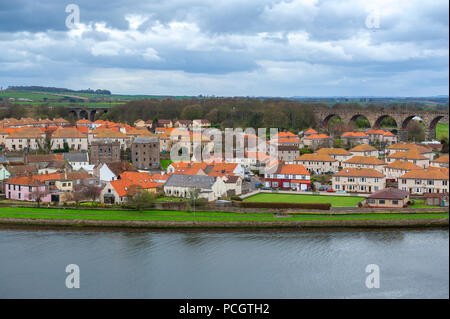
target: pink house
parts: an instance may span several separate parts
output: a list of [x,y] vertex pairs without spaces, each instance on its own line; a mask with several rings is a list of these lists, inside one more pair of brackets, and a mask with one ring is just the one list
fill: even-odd
[[34,197],[29,195],[33,194],[31,193],[41,192],[41,202],[51,202],[51,194],[47,191],[47,187],[42,183],[36,179],[31,176],[17,176],[5,182],[5,194],[7,199],[18,200],[31,201],[35,201]]

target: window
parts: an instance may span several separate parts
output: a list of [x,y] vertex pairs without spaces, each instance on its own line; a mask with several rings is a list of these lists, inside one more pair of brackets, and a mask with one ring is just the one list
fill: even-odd
[[381,204],[385,204],[385,200],[379,200],[380,205]]
[[375,203],[375,200],[373,199],[368,199],[368,201],[367,199],[368,203],[373,204]]
[[392,200],[392,204],[394,205],[398,205],[398,200]]

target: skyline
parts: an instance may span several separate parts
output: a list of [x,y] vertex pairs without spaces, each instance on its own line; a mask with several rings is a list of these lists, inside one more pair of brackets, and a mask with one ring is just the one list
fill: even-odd
[[[67,27],[66,21],[71,13],[65,11],[68,4],[56,1],[36,2],[25,0],[15,1],[5,0],[0,5],[0,45],[5,49],[0,52],[0,85],[4,87],[18,85],[36,85],[62,87],[74,89],[97,88],[110,90],[115,94],[185,95],[301,97],[409,97],[448,96],[448,1],[400,1],[393,3],[386,1],[347,1],[343,2],[304,0],[282,1],[249,1],[244,4],[234,1],[187,1],[173,0],[162,3],[118,0],[90,2],[86,0],[74,1],[80,12],[80,22],[74,30]],[[374,14],[378,20],[367,19]]]

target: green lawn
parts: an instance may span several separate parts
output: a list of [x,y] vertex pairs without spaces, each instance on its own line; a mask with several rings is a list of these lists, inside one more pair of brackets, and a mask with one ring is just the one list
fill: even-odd
[[176,202],[180,202],[184,201],[184,198],[170,197],[160,197],[155,200],[160,201]]
[[325,219],[342,220],[354,219],[352,220],[395,219],[440,218],[447,218],[449,213],[377,213],[336,215],[318,214],[298,214],[285,218],[278,218],[271,214],[246,214],[219,212],[196,212],[195,216],[191,213],[180,211],[145,211],[141,213],[134,211],[85,210],[63,209],[33,208],[14,208],[4,207],[0,209],[0,217],[6,218],[33,219],[73,219],[96,220],[112,220],[135,221],[275,221],[298,220],[321,220]]
[[351,196],[335,196],[300,194],[279,194],[261,193],[254,196],[252,196],[244,200],[248,202],[282,202],[305,203],[329,203],[335,207],[354,207],[365,198],[361,197]]
[[441,138],[445,137],[449,138],[449,124],[439,123],[438,123],[436,127],[436,138],[439,142]]
[[414,205],[411,205],[410,208],[436,208],[439,206],[435,206],[425,205],[425,200],[414,200]]

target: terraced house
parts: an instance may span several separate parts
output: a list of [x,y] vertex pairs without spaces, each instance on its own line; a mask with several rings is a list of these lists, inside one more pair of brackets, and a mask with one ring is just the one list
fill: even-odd
[[398,182],[398,188],[403,190],[408,191],[412,194],[422,195],[428,193],[442,193],[449,192],[449,168],[429,167],[418,170],[412,170],[399,177]]
[[41,202],[51,202],[51,196],[47,189],[46,185],[38,180],[30,176],[16,176],[5,182],[5,194],[7,199],[16,200],[31,201],[35,201],[37,196],[39,196]]
[[339,162],[335,159],[326,154],[314,153],[312,154],[304,154],[295,159],[294,163],[296,164],[303,165],[310,173],[319,174],[324,174],[329,173],[333,174],[339,170]]
[[386,161],[387,163],[391,163],[398,160],[407,161],[417,165],[423,168],[429,167],[430,163],[430,162],[429,158],[420,153],[416,150],[411,150],[409,151],[398,151],[390,154],[386,157]]
[[369,168],[344,168],[339,172],[332,176],[332,180],[333,190],[338,191],[344,191],[352,193],[372,193],[384,189],[386,184],[385,181],[385,175],[377,170]]
[[64,143],[67,143],[69,149],[81,151],[82,150],[88,150],[88,140],[87,136],[82,133],[75,128],[59,128],[51,135],[51,150],[64,149]]
[[360,144],[362,145],[358,145],[349,150],[349,152],[353,154],[355,156],[367,156],[378,157],[378,150],[374,147],[370,145],[366,144]]
[[386,148],[387,154],[388,155],[390,155],[397,152],[417,152],[430,160],[430,161],[434,159],[434,154],[431,148],[421,145],[410,143],[398,143],[390,145]]
[[339,167],[342,167],[342,162],[343,162],[349,159],[354,156],[353,154],[346,150],[342,148],[322,148],[318,150],[317,151],[318,154],[326,154],[333,158],[337,160],[339,164]]
[[44,146],[45,138],[45,133],[39,129],[31,128],[22,128],[24,129],[17,130],[11,133],[6,137],[5,142],[5,148],[10,151],[36,150]]
[[277,189],[288,190],[304,191],[308,189],[311,185],[310,174],[303,165],[295,164],[279,164],[265,170],[264,181],[265,187],[269,187]]
[[384,172],[384,168],[386,164],[384,161],[372,156],[354,156],[343,163],[343,168],[368,168],[375,169],[380,172]]
[[436,167],[449,168],[449,155],[445,155],[440,157],[436,159],[435,159],[430,162],[430,166]]
[[345,144],[349,146],[353,146],[361,144],[368,144],[369,142],[369,136],[363,132],[344,132],[341,136],[341,138]]
[[412,170],[419,170],[423,168],[421,167],[408,161],[396,160],[398,161],[393,162],[389,164],[384,167],[384,173],[386,177],[386,181],[392,182],[396,182],[400,176],[401,176]]

